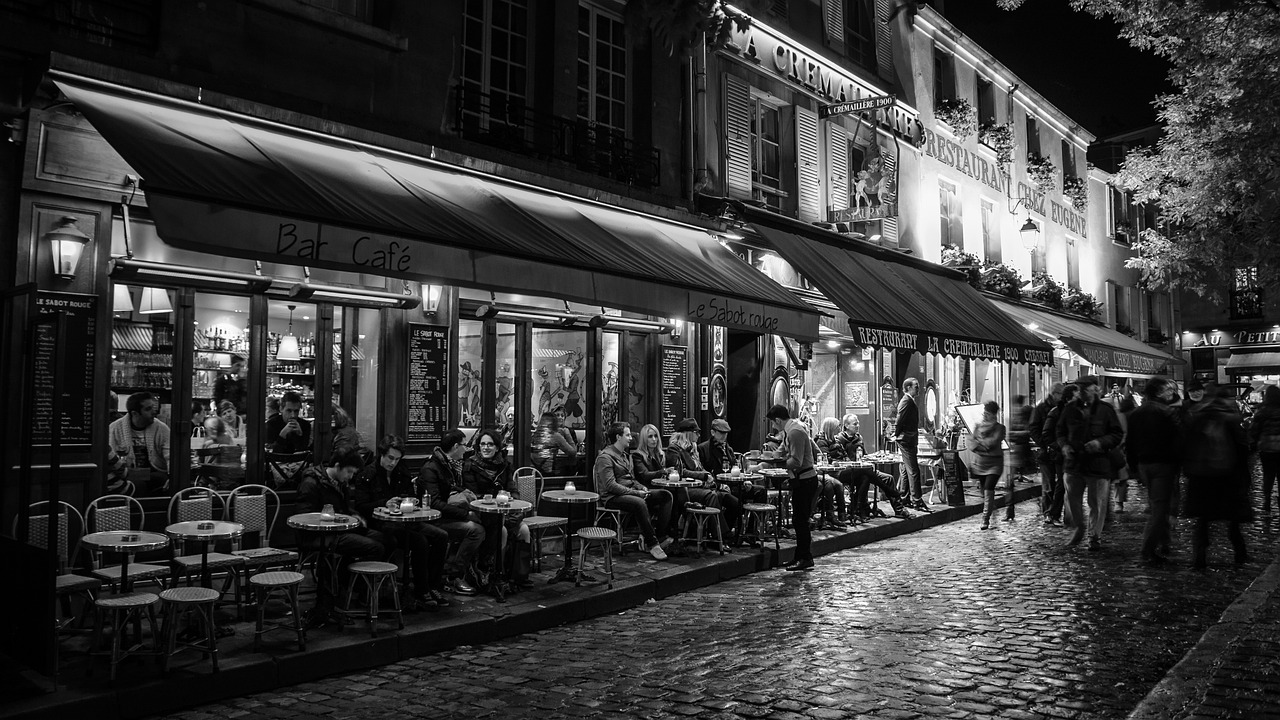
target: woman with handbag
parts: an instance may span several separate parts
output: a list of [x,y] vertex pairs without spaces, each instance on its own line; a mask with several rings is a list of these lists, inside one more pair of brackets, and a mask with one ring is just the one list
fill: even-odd
[[[975,425],[969,439],[969,448],[974,456],[969,471],[971,476],[975,478],[983,494],[984,502],[981,530],[989,529],[991,515],[995,506],[995,490],[996,484],[1004,469],[1004,454],[1003,445],[1006,435],[1006,427],[997,421],[999,406],[995,401],[987,401],[983,407],[983,419]],[[1013,504],[1012,487],[1006,498],[1008,508],[1006,520],[1013,520]]]

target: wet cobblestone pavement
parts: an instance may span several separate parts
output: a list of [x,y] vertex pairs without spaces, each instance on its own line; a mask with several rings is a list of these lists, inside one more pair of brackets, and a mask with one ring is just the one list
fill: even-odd
[[[1020,504],[1017,521],[980,532],[977,517],[819,558],[817,570],[805,573],[763,572],[658,601],[625,612],[483,646],[467,647],[378,668],[166,715],[184,720],[243,717],[290,718],[456,717],[533,718],[689,717],[708,718],[1109,718],[1126,716],[1273,559],[1280,519],[1261,519],[1245,529],[1254,561],[1236,568],[1223,526],[1216,527],[1207,571],[1190,570],[1190,521],[1178,520],[1172,562],[1162,569],[1147,568],[1137,561],[1145,501],[1135,484],[1125,514],[1113,514],[1100,552],[1063,548],[1068,531],[1041,525],[1033,501]],[[1250,664],[1248,645],[1237,660],[1242,672]]]

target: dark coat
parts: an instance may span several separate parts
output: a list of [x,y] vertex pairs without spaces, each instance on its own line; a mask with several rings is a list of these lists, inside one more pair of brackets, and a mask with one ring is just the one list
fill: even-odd
[[1148,399],[1143,405],[1132,412],[1129,417],[1125,447],[1128,464],[1135,467],[1140,463],[1178,463],[1180,458],[1182,426],[1178,410],[1155,399]]
[[[1072,451],[1064,464],[1065,471],[1098,478],[1110,478],[1115,476],[1109,457],[1109,451],[1120,446],[1124,433],[1116,412],[1112,406],[1100,399],[1091,405],[1076,402],[1072,402],[1063,407],[1056,426],[1056,435],[1059,445],[1065,452],[1068,447]],[[1088,452],[1084,446],[1096,439],[1101,447],[1095,452]]]
[[503,456],[497,463],[485,464],[477,454],[465,461],[463,466],[462,477],[464,487],[481,497],[487,494],[496,496],[499,490],[505,490],[514,496],[516,492],[513,469],[509,461]]
[[895,432],[895,438],[899,444],[914,449],[918,441],[919,433],[919,411],[916,401],[912,396],[904,394],[897,405]]
[[682,478],[704,481],[710,477],[710,473],[703,469],[698,469],[692,453],[685,449],[674,446],[668,446],[665,451],[665,463],[667,467],[679,470]]
[[713,438],[698,445],[698,454],[703,467],[713,472],[721,472],[726,467],[732,468],[735,458],[735,451],[726,443],[717,443]]
[[[1253,519],[1250,476],[1248,466],[1248,444],[1241,417],[1232,400],[1216,398],[1213,402],[1199,404],[1192,414],[1183,434],[1183,455],[1188,471],[1184,508],[1187,516],[1211,520],[1248,521]],[[1190,470],[1196,460],[1220,449],[1208,433],[1209,425],[1222,422],[1230,439],[1233,460],[1224,472],[1215,476],[1193,474]]]
[[377,459],[364,468],[354,479],[351,491],[351,500],[356,510],[367,518],[372,518],[373,509],[384,506],[391,497],[418,497],[412,477],[398,465],[390,476]]
[[466,490],[461,474],[454,471],[451,461],[438,446],[420,469],[417,486],[418,490],[429,494],[431,498],[431,507],[441,512],[441,521],[466,521],[471,513],[468,508],[448,502],[451,495]]
[[632,476],[635,480],[646,484],[653,479],[664,478],[668,475],[668,471],[664,465],[655,461],[649,456],[638,451],[632,451],[630,455],[632,460]]

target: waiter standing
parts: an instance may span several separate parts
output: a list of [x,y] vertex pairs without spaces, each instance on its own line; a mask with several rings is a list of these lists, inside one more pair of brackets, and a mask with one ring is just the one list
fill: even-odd
[[785,467],[789,471],[792,496],[792,518],[796,539],[796,549],[794,559],[784,567],[789,571],[801,571],[813,569],[814,564],[811,548],[810,510],[814,503],[819,483],[815,467],[815,447],[804,424],[791,418],[788,409],[780,403],[770,408],[765,417],[769,420],[771,431],[782,433],[782,442],[777,455],[785,458]]
[[914,378],[907,378],[902,385],[902,396],[897,406],[895,429],[895,438],[902,461],[899,489],[902,496],[909,499],[909,506],[915,510],[930,511],[924,503],[918,459],[919,412],[915,397],[918,392],[919,382]]

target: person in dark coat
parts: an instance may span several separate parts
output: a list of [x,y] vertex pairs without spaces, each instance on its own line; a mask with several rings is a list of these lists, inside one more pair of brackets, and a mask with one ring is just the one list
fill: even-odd
[[[1080,389],[1080,400],[1064,407],[1056,427],[1056,436],[1063,453],[1066,479],[1066,494],[1075,526],[1069,546],[1078,545],[1083,538],[1087,525],[1090,551],[1101,551],[1101,536],[1109,508],[1110,480],[1114,473],[1110,451],[1119,447],[1124,435],[1115,408],[1100,399],[1100,385],[1097,376],[1083,376],[1074,382]],[[1081,502],[1087,488],[1090,513],[1086,520]]]
[[1143,404],[1130,414],[1125,444],[1126,460],[1130,466],[1136,468],[1139,480],[1146,489],[1148,498],[1148,518],[1144,531],[1141,556],[1144,563],[1154,566],[1165,564],[1166,559],[1158,550],[1170,546],[1170,515],[1178,481],[1182,429],[1180,414],[1171,404],[1176,397],[1176,391],[1172,383],[1163,378],[1154,378],[1145,385]]
[[1272,385],[1267,387],[1264,393],[1262,405],[1254,415],[1249,430],[1250,446],[1258,452],[1262,468],[1264,496],[1263,513],[1268,515],[1271,511],[1271,493],[1280,470],[1280,387]]
[[1241,416],[1233,399],[1215,390],[1215,393],[1196,406],[1187,425],[1183,443],[1184,462],[1183,469],[1187,477],[1185,508],[1188,516],[1196,519],[1193,537],[1193,568],[1202,569],[1206,566],[1210,522],[1224,520],[1228,522],[1228,538],[1234,547],[1236,565],[1247,563],[1249,559],[1240,524],[1252,520],[1251,483],[1248,466],[1248,443]]
[[1074,523],[1069,506],[1065,505],[1065,475],[1064,458],[1057,440],[1056,431],[1058,422],[1064,409],[1075,403],[1079,393],[1079,386],[1072,384],[1064,385],[1056,404],[1044,419],[1042,434],[1045,443],[1050,443],[1046,453],[1056,470],[1058,481],[1055,488],[1055,499],[1049,510],[1055,513],[1046,519],[1045,524],[1056,525],[1060,519],[1064,527],[1072,527]]
[[897,406],[895,422],[895,438],[902,461],[899,489],[904,498],[909,497],[911,507],[918,510],[929,511],[924,502],[918,460],[919,412],[915,397],[919,390],[919,381],[914,378],[907,378],[902,385],[902,396]]
[[474,519],[469,503],[479,497],[465,487],[462,475],[462,462],[466,453],[465,434],[455,428],[445,433],[440,443],[420,469],[415,491],[429,495],[431,507],[441,512],[441,519],[436,523],[447,532],[451,541],[458,543],[458,548],[451,559],[446,560],[444,589],[460,595],[474,595],[477,591],[465,578],[485,538],[485,529]]
[[1054,436],[1045,432],[1046,421],[1051,413],[1061,400],[1064,389],[1062,382],[1052,386],[1049,396],[1033,408],[1027,426],[1028,437],[1035,447],[1035,458],[1039,466],[1042,491],[1040,501],[1040,511],[1045,524],[1052,525],[1057,524],[1061,518],[1064,494],[1062,471],[1062,459]]

